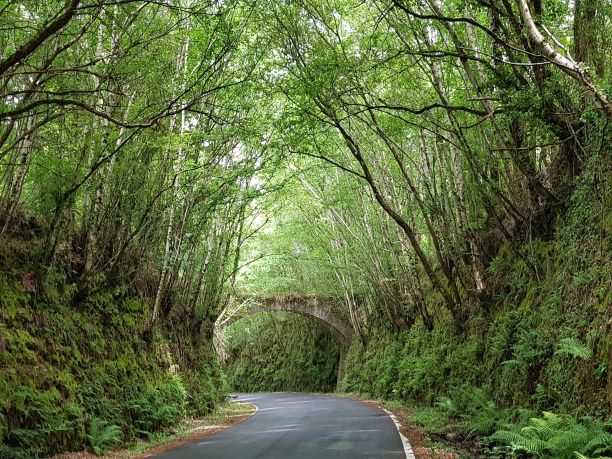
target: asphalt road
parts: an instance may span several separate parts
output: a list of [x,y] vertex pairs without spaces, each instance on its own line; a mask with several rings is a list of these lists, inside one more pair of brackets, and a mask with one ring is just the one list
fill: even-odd
[[258,408],[257,412],[241,423],[199,441],[166,452],[155,457],[167,459],[251,459],[259,458],[274,459],[353,459],[359,458],[380,459],[405,459],[405,455],[402,442],[393,421],[386,413],[369,405],[348,399],[320,395],[285,393],[238,394],[238,400],[255,404]]

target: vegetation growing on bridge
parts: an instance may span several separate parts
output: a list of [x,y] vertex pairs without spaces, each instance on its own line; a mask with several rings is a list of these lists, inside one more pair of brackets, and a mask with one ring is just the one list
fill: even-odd
[[[328,390],[337,356],[345,356],[343,389],[429,407],[420,416],[439,430],[449,421],[467,438],[489,436],[492,456],[523,454],[534,426],[549,426],[531,453],[550,457],[611,455],[609,435],[598,421],[611,415],[612,200],[611,5],[603,0],[504,0],[500,2],[456,0],[283,1],[8,0],[0,9],[0,457],[36,457],[76,448],[99,449],[101,438],[122,442],[171,428],[185,415],[206,413],[227,389],[217,355],[231,349],[230,379],[239,387]],[[280,320],[265,315],[236,321],[226,335],[218,324],[240,311],[240,296],[306,295],[336,299],[353,334],[351,345],[340,346],[302,317]],[[582,431],[581,441],[556,449],[554,437]],[[246,363],[281,349],[268,366]]]

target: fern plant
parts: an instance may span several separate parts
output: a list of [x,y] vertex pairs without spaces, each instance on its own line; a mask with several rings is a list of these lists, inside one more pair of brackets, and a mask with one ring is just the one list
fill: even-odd
[[466,384],[450,391],[448,396],[442,396],[437,399],[435,405],[440,412],[448,419],[453,419],[459,422],[455,425],[468,435],[487,436],[494,432],[497,427],[505,424],[508,418],[508,414],[506,410],[499,409],[484,390]]
[[510,445],[512,450],[526,452],[536,457],[561,459],[590,458],[607,458],[612,452],[612,435],[607,431],[612,427],[610,423],[595,422],[586,418],[585,423],[579,423],[572,416],[557,414],[549,412],[544,412],[541,418],[531,418],[527,426],[496,431],[490,438],[499,443]]
[[556,355],[566,355],[586,360],[592,358],[593,354],[591,348],[585,345],[577,339],[573,338],[565,338],[560,341],[557,346]]
[[119,426],[112,424],[110,424],[106,421],[96,418],[91,423],[88,437],[91,447],[96,455],[102,455],[109,451],[114,446],[120,443],[122,439],[122,432]]
[[437,399],[435,405],[443,410],[448,417],[453,417],[455,416],[460,412],[454,401],[451,397],[446,396],[442,396]]

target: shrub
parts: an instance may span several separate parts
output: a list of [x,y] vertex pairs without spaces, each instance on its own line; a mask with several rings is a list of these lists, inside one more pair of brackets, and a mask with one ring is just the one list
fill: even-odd
[[112,424],[110,424],[106,421],[96,418],[91,421],[88,438],[90,445],[96,455],[102,455],[109,451],[114,446],[120,443],[123,437],[122,432],[119,426]]
[[175,425],[186,416],[187,392],[184,386],[182,378],[177,374],[167,375],[167,380],[155,386],[146,388],[141,396],[129,403],[129,406],[133,413],[134,418],[134,422],[139,429],[141,434],[147,434],[151,432],[155,432]]
[[612,424],[594,421],[590,418],[586,418],[580,423],[573,416],[544,412],[542,417],[531,418],[527,424],[522,426],[514,426],[495,432],[490,438],[496,442],[509,445],[512,451],[525,452],[539,458],[569,459],[578,457],[603,458],[612,453],[612,435],[609,431]]

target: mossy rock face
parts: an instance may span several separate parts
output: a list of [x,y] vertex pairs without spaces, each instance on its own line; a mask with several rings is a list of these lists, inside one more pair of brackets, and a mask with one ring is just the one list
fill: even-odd
[[[190,336],[191,324],[183,322],[166,326],[162,321],[149,342],[142,337],[142,325],[150,310],[147,299],[132,296],[128,289],[119,287],[106,287],[103,279],[84,297],[75,303],[73,298],[75,289],[62,275],[50,272],[44,283],[33,288],[26,282],[32,270],[26,264],[10,270],[12,274],[0,277],[0,296],[3,300],[0,310],[0,458],[41,457],[64,451],[90,448],[92,422],[112,429],[118,425],[123,442],[174,426],[188,414],[195,415],[210,411],[223,395],[225,389],[218,363],[209,340],[200,339],[198,346],[189,344],[197,340],[177,340],[181,336]],[[13,262],[5,258],[2,265]]]
[[289,313],[260,313],[240,320],[229,326],[226,330],[230,355],[226,368],[230,384],[234,390],[251,392],[262,391],[287,391],[332,392],[336,387],[340,347],[334,337],[309,318]]

